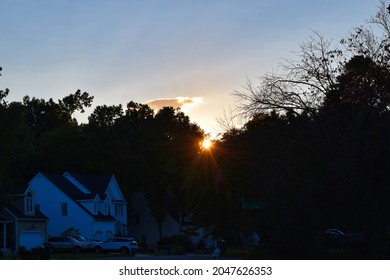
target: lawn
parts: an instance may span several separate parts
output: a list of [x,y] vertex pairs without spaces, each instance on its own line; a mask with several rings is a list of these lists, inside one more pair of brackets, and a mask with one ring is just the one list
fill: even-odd
[[[73,253],[55,253],[50,255],[49,259],[54,260],[90,260],[107,259],[114,258],[118,257],[118,254],[98,254],[91,252],[87,252],[85,253],[81,253],[77,254]],[[29,260],[40,260],[40,259],[39,255],[35,255],[30,253],[22,255],[6,256],[4,256],[0,257],[0,260],[22,260],[20,259]],[[46,256],[42,259],[47,259],[47,256]]]
[[73,253],[55,253],[50,256],[50,259],[57,260],[88,260],[105,259],[112,258],[116,256],[115,254],[97,254],[92,252],[90,253],[81,253],[77,254]]

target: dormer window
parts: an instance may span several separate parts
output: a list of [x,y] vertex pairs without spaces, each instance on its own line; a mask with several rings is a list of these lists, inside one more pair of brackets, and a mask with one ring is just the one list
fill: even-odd
[[109,202],[105,202],[105,213],[106,215],[110,215],[110,206]]
[[115,216],[120,217],[124,216],[123,215],[123,205],[121,204],[115,204]]
[[25,214],[28,215],[33,215],[34,213],[33,196],[31,192],[28,192],[25,197]]
[[100,200],[98,195],[96,195],[93,202],[93,214],[98,215],[99,211],[99,204]]

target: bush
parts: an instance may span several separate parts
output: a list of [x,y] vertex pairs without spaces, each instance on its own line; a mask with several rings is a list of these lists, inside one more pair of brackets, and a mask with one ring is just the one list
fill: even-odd
[[285,225],[273,233],[273,234],[265,244],[260,244],[260,250],[259,254],[264,254],[264,258],[269,259],[292,259],[296,260],[307,259],[317,259],[321,258],[321,241],[318,235],[315,231],[309,228],[305,228],[304,225],[290,225]]
[[80,233],[79,229],[78,229],[74,227],[71,227],[67,229],[63,232],[64,237],[65,236],[80,235]]
[[33,254],[32,251],[28,250],[23,246],[20,246],[18,249],[17,254],[18,258],[22,260],[34,260],[39,258]]
[[169,237],[164,237],[159,240],[157,244],[159,250],[161,250],[168,254],[176,254],[176,255],[185,253],[193,250],[193,245],[191,241],[188,236],[182,235],[177,235]]

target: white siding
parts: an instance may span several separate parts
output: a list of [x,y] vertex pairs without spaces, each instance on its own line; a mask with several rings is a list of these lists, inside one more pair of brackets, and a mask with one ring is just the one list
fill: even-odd
[[[65,230],[71,227],[81,230],[79,231],[88,238],[91,238],[93,234],[91,225],[92,225],[93,218],[81,208],[78,204],[68,197],[47,179],[43,175],[39,174],[30,181],[30,185],[36,194],[35,203],[40,204],[40,211],[48,217],[48,224],[47,228],[49,236],[61,234]],[[68,207],[68,216],[62,216],[61,209],[61,203],[67,203]]]
[[[39,173],[30,181],[30,185],[35,194],[35,203],[40,205],[40,209],[48,218],[48,223],[47,230],[49,236],[61,234],[65,230],[71,227],[78,229],[82,235],[89,239],[96,239],[103,240],[112,236],[115,232],[115,221],[96,221],[91,214],[95,214],[95,208],[94,201],[80,201],[79,203],[74,201],[66,195],[41,173]],[[124,200],[122,193],[116,181],[114,175],[106,190],[112,194],[114,200]],[[123,203],[123,215],[117,216],[116,219],[127,226],[127,203]],[[99,201],[98,206],[99,211],[105,214],[105,201]],[[115,216],[115,208],[113,204],[110,204],[110,213]],[[65,209],[64,207],[61,207],[65,202],[67,206],[67,216],[62,215]]]
[[88,209],[89,212],[94,213],[94,201],[81,201],[80,204],[84,206],[87,210]]
[[113,199],[118,200],[124,200],[124,198],[119,186],[114,176],[113,176],[110,181],[110,182],[108,186],[109,191],[110,189],[112,196],[113,194]]
[[[113,176],[108,186],[108,189],[109,191],[112,195],[111,199],[125,201],[124,197],[116,180],[114,176]],[[122,223],[126,225],[127,225],[127,203],[124,203],[123,208],[123,215],[121,216],[115,216],[116,219]],[[115,207],[112,203],[111,205],[110,212],[113,215],[115,215]]]

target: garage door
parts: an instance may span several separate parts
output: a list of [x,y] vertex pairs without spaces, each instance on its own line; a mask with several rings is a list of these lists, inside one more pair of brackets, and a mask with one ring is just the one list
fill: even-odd
[[25,246],[25,248],[29,250],[30,249],[38,246],[42,246],[42,245],[44,241],[42,232],[21,232],[20,236],[19,245],[21,246]]

